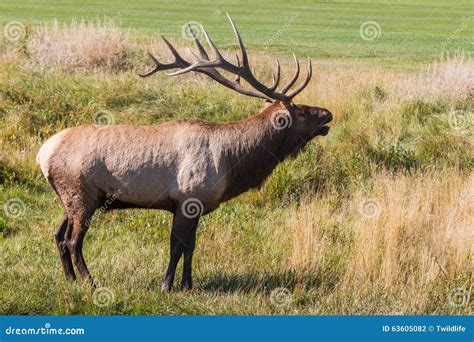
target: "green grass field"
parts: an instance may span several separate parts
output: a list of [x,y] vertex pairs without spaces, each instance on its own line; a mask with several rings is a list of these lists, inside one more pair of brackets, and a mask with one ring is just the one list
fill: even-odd
[[[293,51],[299,55],[322,59],[335,59],[380,61],[388,65],[405,65],[409,62],[426,62],[437,58],[444,52],[452,53],[458,49],[473,53],[472,36],[474,32],[472,21],[473,8],[470,1],[411,1],[407,0],[387,1],[271,1],[231,1],[227,0],[211,1],[111,1],[23,1],[0,1],[0,24],[15,20],[36,23],[49,21],[55,19],[68,22],[73,18],[99,19],[112,18],[122,27],[154,34],[160,33],[169,36],[178,36],[185,21],[195,21],[203,24],[218,44],[230,44],[234,42],[224,14],[228,11],[237,23],[249,47],[274,53],[287,54]],[[372,41],[362,40],[359,32],[360,26],[366,21],[376,21],[380,27],[380,37]]]
[[[474,255],[474,164],[472,120],[474,79],[472,6],[469,1],[291,1],[180,1],[116,2],[0,1],[0,314],[360,314],[473,314]],[[162,74],[143,81],[137,75],[146,62],[145,51],[150,50],[166,60],[163,44],[154,41],[162,32],[183,48],[190,45],[181,34],[185,20],[203,23],[218,45],[235,51],[234,38],[224,13],[231,13],[250,51],[253,70],[268,81],[273,58],[280,57],[286,78],[291,74],[291,53],[312,56],[316,77],[296,101],[330,108],[335,117],[328,136],[315,139],[301,155],[280,165],[260,189],[248,192],[201,219],[194,265],[195,288],[190,292],[159,292],[168,260],[170,213],[147,210],[127,210],[98,215],[86,237],[84,256],[100,288],[96,293],[86,284],[65,281],[53,237],[62,216],[62,207],[34,161],[41,143],[64,128],[83,124],[126,123],[149,125],[175,119],[194,118],[219,122],[242,119],[259,111],[263,103],[231,92],[204,78],[191,75],[171,79]],[[361,24],[374,20],[380,29],[372,41],[360,33]],[[14,40],[6,28],[16,22],[21,36]],[[70,23],[73,18],[92,20],[91,26]],[[69,26],[62,28],[50,23],[54,19]]]

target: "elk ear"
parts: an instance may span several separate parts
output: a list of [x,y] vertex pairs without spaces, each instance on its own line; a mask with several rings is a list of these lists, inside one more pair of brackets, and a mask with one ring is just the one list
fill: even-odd
[[274,103],[269,100],[265,100],[264,105],[264,109],[265,109],[272,105]]

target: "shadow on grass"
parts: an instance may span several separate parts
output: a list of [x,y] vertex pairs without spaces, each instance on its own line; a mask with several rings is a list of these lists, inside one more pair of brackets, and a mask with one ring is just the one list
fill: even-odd
[[[323,280],[320,274],[308,275],[298,275],[294,272],[290,271],[280,272],[254,272],[256,271],[242,274],[229,274],[221,273],[195,277],[196,281],[196,287],[199,291],[208,292],[213,292],[230,293],[239,292],[243,293],[256,292],[270,293],[274,289],[280,287],[286,288],[292,291],[298,285],[308,288],[316,288],[323,285]],[[332,288],[336,285],[325,281],[323,286]]]

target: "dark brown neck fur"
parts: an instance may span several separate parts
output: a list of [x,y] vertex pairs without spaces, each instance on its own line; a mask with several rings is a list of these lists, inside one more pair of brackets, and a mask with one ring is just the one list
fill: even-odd
[[277,111],[282,109],[283,105],[278,102],[268,107],[258,114],[243,120],[233,123],[225,124],[221,126],[218,134],[222,135],[223,148],[226,159],[231,168],[226,178],[230,179],[223,200],[228,200],[252,188],[259,187],[279,163],[289,156],[298,154],[306,144],[301,138],[297,138],[291,128],[280,130],[275,129],[271,122],[273,114]]

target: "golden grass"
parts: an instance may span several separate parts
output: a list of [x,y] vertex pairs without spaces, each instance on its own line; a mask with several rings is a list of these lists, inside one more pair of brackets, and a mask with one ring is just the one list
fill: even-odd
[[35,27],[26,41],[26,49],[29,59],[27,63],[37,68],[46,66],[60,71],[73,72],[102,68],[113,69],[119,67],[127,53],[131,51],[129,43],[129,35],[118,28],[112,20],[90,22],[73,20],[70,24],[60,24],[55,20],[50,23]]
[[[417,306],[426,307],[431,297],[428,289],[440,278],[445,281],[452,281],[473,267],[474,257],[474,176],[464,177],[452,173],[440,175],[434,174],[412,177],[399,175],[395,177],[384,174],[375,177],[370,190],[359,190],[348,200],[344,200],[337,209],[333,209],[334,195],[306,199],[302,205],[291,209],[283,226],[278,228],[286,232],[277,234],[290,240],[291,246],[288,267],[300,274],[316,274],[322,271],[327,259],[340,252],[345,261],[345,269],[338,285],[338,290],[355,293],[367,291],[369,284],[381,286],[385,292],[418,302]],[[334,236],[343,234],[350,242],[346,246],[333,243]],[[409,312],[414,306],[407,302],[403,312]]]
[[305,90],[297,100],[303,102],[311,102],[315,99],[337,112],[343,112],[356,99],[356,95],[371,88],[378,86],[384,91],[385,95],[379,110],[396,106],[405,101],[417,100],[429,102],[434,101],[441,101],[453,104],[471,99],[474,94],[474,62],[472,58],[462,54],[458,54],[449,58],[442,59],[425,66],[418,72],[402,72],[394,70],[389,70],[376,66],[370,67],[366,65],[359,68],[350,67],[346,65],[334,67],[325,63],[318,67],[318,62],[314,63],[315,67],[316,79]]

